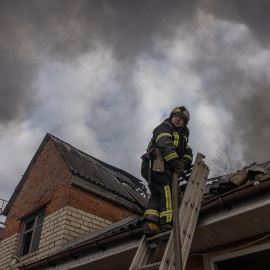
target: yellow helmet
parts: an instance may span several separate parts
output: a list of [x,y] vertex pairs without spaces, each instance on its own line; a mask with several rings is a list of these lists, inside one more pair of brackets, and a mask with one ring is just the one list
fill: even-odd
[[171,119],[173,115],[177,114],[182,116],[185,120],[185,124],[187,125],[190,119],[190,115],[189,111],[184,107],[186,106],[180,106],[175,108],[171,111],[170,118]]

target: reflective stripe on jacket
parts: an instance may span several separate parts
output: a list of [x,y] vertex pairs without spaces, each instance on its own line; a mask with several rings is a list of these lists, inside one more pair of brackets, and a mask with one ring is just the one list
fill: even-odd
[[[173,126],[167,118],[165,121],[155,128],[153,132],[153,136],[149,145],[148,146],[148,150],[152,148],[152,147],[156,147],[160,148],[163,158],[169,167],[176,172],[179,167],[180,160],[183,159],[189,167],[191,165],[193,157],[192,150],[187,144],[188,142],[189,131],[186,126],[177,130]],[[171,172],[169,175],[173,174]],[[165,168],[166,171],[166,165]]]

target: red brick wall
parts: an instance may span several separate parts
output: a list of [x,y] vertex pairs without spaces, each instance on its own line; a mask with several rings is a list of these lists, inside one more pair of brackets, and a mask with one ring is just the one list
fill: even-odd
[[6,220],[4,233],[3,234],[3,238],[9,237],[15,233],[20,232],[22,222],[17,218],[20,218],[43,205],[51,199],[51,203],[46,207],[46,216],[61,208],[67,204],[68,196],[68,189],[71,178],[71,172],[69,169],[67,164],[62,157],[59,151],[52,140],[49,140],[37,158],[24,184],[11,208]]
[[49,140],[44,147],[34,164],[8,215],[6,222],[6,227],[3,234],[3,239],[21,231],[22,222],[18,219],[45,204],[46,202],[51,201],[47,206],[46,211],[46,216],[67,205],[77,208],[112,222],[116,222],[134,214],[134,213],[119,206],[119,207],[103,199],[82,191],[70,185],[72,173],[70,171],[66,162],[52,140]]
[[68,205],[100,217],[104,219],[108,220],[114,223],[123,219],[130,216],[134,215],[135,213],[124,208],[120,206],[116,206],[116,205],[101,198],[83,191],[75,187],[71,187],[69,191],[69,196]]

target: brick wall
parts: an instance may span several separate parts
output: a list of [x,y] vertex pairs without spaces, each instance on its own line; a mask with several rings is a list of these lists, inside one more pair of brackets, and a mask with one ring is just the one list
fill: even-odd
[[133,212],[128,210],[123,207],[119,207],[112,203],[100,198],[82,191],[70,185],[72,173],[69,168],[66,162],[52,140],[49,140],[38,157],[29,174],[21,190],[10,211],[5,224],[6,227],[3,233],[3,239],[21,231],[22,222],[18,219],[29,213],[50,200],[51,200],[46,209],[46,216],[58,210],[67,205],[69,205],[108,220],[112,222],[116,222],[134,214]]
[[46,217],[43,224],[42,233],[38,250],[34,252],[21,257],[21,261],[26,264],[43,258],[55,253],[61,249],[62,244],[96,230],[109,225],[111,222],[109,221],[70,206],[66,206],[61,209],[53,213]]
[[68,206],[69,205],[82,210],[86,212],[91,213],[96,216],[109,220],[114,223],[123,219],[130,216],[134,215],[134,212],[133,212],[106,200],[100,197],[90,194],[79,189],[75,187],[71,187],[69,190]]
[[22,221],[18,219],[36,209],[50,200],[52,202],[47,206],[46,215],[50,214],[61,208],[65,205],[67,205],[68,195],[68,189],[72,174],[68,167],[67,163],[64,160],[52,140],[49,140],[38,157],[17,197],[10,210],[5,223],[5,229],[3,233],[3,239],[9,237],[15,233],[19,233],[21,230]]
[[19,236],[21,236],[17,233],[5,239],[0,241],[0,270],[3,270],[10,269],[9,267],[9,263],[11,259],[12,256],[16,256],[17,248],[19,241]]
[[134,214],[133,212],[108,201],[102,198],[90,194],[70,185],[72,174],[66,162],[52,140],[49,140],[46,144],[34,163],[29,173],[25,182],[11,208],[7,217],[3,234],[3,239],[0,243],[0,248],[6,251],[0,257],[9,262],[11,256],[16,254],[22,226],[22,222],[21,218],[47,203],[46,207],[45,218],[43,225],[39,248],[38,250],[22,257],[24,263],[28,263],[45,257],[58,251],[63,243],[91,232],[123,219]]

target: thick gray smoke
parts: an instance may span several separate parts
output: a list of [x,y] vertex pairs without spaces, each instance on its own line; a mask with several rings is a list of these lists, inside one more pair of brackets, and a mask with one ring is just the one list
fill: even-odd
[[270,19],[269,15],[270,9],[270,2],[267,0],[250,1],[240,0],[233,1],[235,0],[224,1],[218,0],[210,0],[206,1],[202,1],[201,7],[212,14],[216,17],[222,19],[239,23],[244,24],[249,28],[256,39],[265,47],[269,48],[270,39],[269,32],[269,27]]
[[[232,113],[233,119],[233,127],[228,138],[229,143],[233,141],[235,137],[240,138],[243,148],[243,155],[245,163],[257,161],[254,157],[260,157],[262,161],[269,159],[269,152],[266,146],[267,139],[270,135],[269,121],[270,111],[269,103],[270,99],[269,91],[270,85],[269,68],[255,61],[252,64],[253,55],[261,53],[265,57],[269,56],[270,37],[268,33],[268,27],[270,24],[270,2],[266,0],[258,1],[210,1],[204,3],[203,9],[210,13],[216,18],[230,22],[241,24],[247,27],[254,40],[244,36],[242,40],[228,45],[229,50],[223,47],[213,53],[205,47],[198,54],[195,65],[199,73],[206,76],[208,85],[205,89],[205,94],[211,102],[221,101],[223,106]],[[207,70],[215,70],[210,76],[206,75]],[[235,56],[242,55],[241,58]]]
[[23,119],[32,107],[36,104],[35,95],[36,90],[34,85],[38,69],[44,60],[52,59],[65,62],[72,61],[78,57],[92,50],[96,50],[103,46],[110,49],[116,59],[123,62],[121,71],[115,75],[125,77],[125,81],[129,81],[127,77],[135,57],[144,52],[151,54],[155,54],[153,50],[155,38],[172,38],[179,25],[187,23],[192,17],[195,10],[196,2],[191,0],[187,6],[178,1],[172,1],[169,5],[164,1],[82,1],[75,4],[74,1],[22,1],[11,1],[1,0],[0,16],[1,20],[0,28],[1,36],[0,50],[1,60],[1,86],[0,123],[5,124],[11,121]]
[[[1,77],[0,92],[1,96],[0,105],[0,125],[4,125],[24,119],[40,101],[35,97],[38,90],[36,83],[39,68],[46,62],[53,60],[71,64],[78,58],[91,51],[102,50],[102,47],[110,50],[114,58],[122,64],[115,68],[115,76],[120,85],[117,94],[131,111],[135,111],[141,98],[135,94],[131,96],[125,91],[136,88],[132,79],[135,61],[138,56],[147,55],[157,58],[163,57],[155,47],[159,40],[165,40],[169,43],[175,41],[175,37],[179,35],[180,28],[187,35],[194,36],[196,41],[193,50],[192,68],[202,79],[205,85],[203,91],[208,102],[215,105],[220,104],[233,115],[233,129],[230,135],[243,138],[244,156],[247,162],[253,161],[252,156],[258,152],[260,157],[267,159],[269,154],[263,143],[270,137],[269,124],[269,78],[265,74],[265,70],[246,70],[244,60],[240,64],[234,54],[242,54],[243,58],[253,55],[253,45],[265,50],[269,49],[270,41],[268,26],[270,22],[269,10],[270,6],[269,1],[166,1],[162,0],[138,1],[128,1],[124,0],[112,1],[73,1],[69,0],[39,1],[15,1],[1,0],[0,16],[1,20],[0,27],[1,36],[0,51],[1,58],[0,71]],[[257,44],[247,45],[249,37],[243,37],[242,41],[231,45],[231,51],[222,46],[222,33],[216,33],[216,49],[214,53],[208,45],[207,40],[196,39],[196,32],[199,12],[203,12],[221,20],[245,25],[250,33],[254,38],[252,42]],[[120,100],[114,100],[115,95],[105,95],[103,101],[108,110]],[[95,127],[99,134],[105,134],[104,130],[107,123]],[[115,117],[120,117],[124,110],[120,107]],[[100,139],[107,141],[105,137]]]

